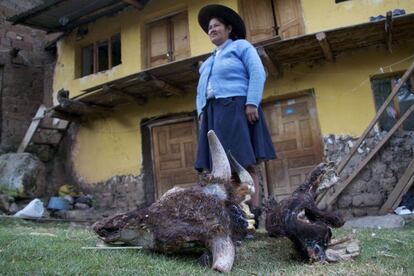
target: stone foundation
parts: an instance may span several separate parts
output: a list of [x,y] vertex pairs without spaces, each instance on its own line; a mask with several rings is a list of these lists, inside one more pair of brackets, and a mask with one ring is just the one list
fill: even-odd
[[82,191],[93,195],[94,201],[94,207],[98,209],[114,210],[119,211],[127,211],[135,209],[137,207],[146,203],[145,197],[144,184],[142,180],[142,176],[136,176],[129,175],[125,176],[115,176],[105,182],[93,183],[95,184],[82,185]]
[[[404,173],[409,163],[414,157],[414,132],[401,131],[394,134],[393,136],[339,196],[334,206],[337,209],[347,218],[355,216],[376,215],[384,202],[385,202],[399,180]],[[348,154],[355,143],[357,139],[347,136],[339,136],[332,135],[324,137],[325,147],[325,154],[329,159],[337,164]],[[360,147],[343,171],[340,176],[342,180],[345,180],[374,148],[377,143],[385,136],[386,132],[376,132],[370,135]]]

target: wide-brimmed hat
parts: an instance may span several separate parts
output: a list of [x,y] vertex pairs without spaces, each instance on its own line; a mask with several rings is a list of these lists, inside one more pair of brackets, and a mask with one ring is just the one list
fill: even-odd
[[245,25],[243,20],[235,11],[228,7],[222,5],[212,4],[213,5],[208,5],[202,8],[199,12],[198,17],[198,21],[203,30],[208,34],[208,29],[209,23],[212,18],[218,17],[224,20],[232,26],[232,32],[236,39],[246,39],[246,30]]

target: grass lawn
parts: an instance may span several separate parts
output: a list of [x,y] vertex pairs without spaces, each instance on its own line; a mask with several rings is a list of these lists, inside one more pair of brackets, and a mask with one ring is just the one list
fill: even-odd
[[[209,275],[218,274],[208,268],[202,267],[197,263],[197,255],[178,255],[166,256],[142,250],[105,250],[93,251],[80,249],[84,246],[95,246],[96,236],[89,230],[71,227],[67,224],[34,223],[26,221],[7,219],[0,219],[0,275],[131,275]],[[290,241],[286,239],[275,239],[269,238],[263,233],[257,234],[254,240],[244,242],[242,246],[238,248],[232,274],[237,275],[389,275],[414,275],[414,222],[401,229],[395,230],[378,229],[372,230],[357,230],[356,235],[361,241],[361,255],[354,261],[326,265],[316,264],[311,265],[299,261]],[[349,234],[350,230],[335,230],[334,236],[339,237]]]

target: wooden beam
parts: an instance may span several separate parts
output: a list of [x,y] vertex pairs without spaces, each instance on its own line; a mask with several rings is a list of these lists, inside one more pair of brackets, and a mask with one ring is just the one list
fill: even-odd
[[406,81],[413,73],[414,69],[414,61],[404,74],[401,79],[396,86],[394,86],[391,93],[380,108],[373,119],[358,140],[357,140],[356,144],[352,147],[350,152],[343,160],[338,166],[337,173],[340,174],[365,139],[366,137],[377,122],[380,117],[384,112],[389,104],[393,99],[398,92],[401,87]]
[[72,114],[80,115],[96,113],[106,114],[111,112],[114,111],[110,108],[99,106],[94,106],[77,100],[73,100],[69,99],[69,91],[62,89],[58,91],[57,98],[59,105],[54,107],[54,111],[55,110]]
[[23,153],[29,144],[39,125],[44,116],[46,109],[45,105],[41,104],[43,105],[40,105],[35,115],[35,117],[33,117],[32,121],[23,139],[18,148],[17,153]]
[[333,62],[334,58],[331,49],[330,45],[327,39],[326,34],[325,32],[320,32],[315,35],[317,39],[325,57],[325,59],[331,62]]
[[282,76],[282,71],[277,61],[271,59],[268,54],[264,48],[265,47],[257,47],[257,50],[260,57],[263,63],[269,74],[276,78]]
[[414,105],[412,105],[396,123],[386,135],[375,147],[368,155],[363,162],[358,165],[358,166],[348,178],[344,181],[337,184],[332,187],[334,192],[332,193],[327,192],[324,197],[318,205],[321,208],[330,207],[334,201],[341,193],[354,179],[359,173],[368,163],[382,147],[398,129],[404,122],[414,111]]
[[414,158],[410,163],[407,169],[398,182],[391,193],[386,201],[382,206],[380,210],[380,214],[385,214],[389,212],[390,210],[394,210],[399,204],[400,203],[403,196],[410,188],[413,182],[414,178]]
[[392,48],[393,22],[393,18],[392,11],[388,11],[386,14],[385,29],[385,37],[387,48],[390,53],[392,53]]
[[124,2],[129,4],[133,6],[139,10],[142,10],[144,7],[144,5],[137,0],[121,0]]
[[162,80],[158,79],[154,76],[152,76],[152,78],[150,81],[151,85],[152,84],[157,88],[167,93],[167,96],[174,95],[181,96],[185,94],[185,91],[174,86]]
[[145,104],[147,102],[147,98],[143,96],[135,94],[131,94],[124,91],[123,90],[108,86],[109,85],[103,85],[102,88],[103,91],[116,93],[117,94],[123,97],[133,101],[141,105]]

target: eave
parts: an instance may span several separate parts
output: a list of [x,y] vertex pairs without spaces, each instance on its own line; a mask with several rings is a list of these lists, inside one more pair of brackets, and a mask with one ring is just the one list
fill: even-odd
[[[298,63],[321,61],[330,62],[335,62],[336,57],[348,52],[369,47],[384,47],[392,52],[392,45],[414,38],[414,13],[394,18],[390,21],[384,20],[354,25],[296,37],[282,40],[278,37],[255,44],[269,74],[275,77],[280,77],[283,73],[283,69]],[[111,108],[122,104],[135,102],[143,106],[150,98],[157,97],[181,96],[187,93],[195,93],[198,80],[198,65],[210,55],[204,54],[141,71],[136,73],[83,90],[82,93],[71,99],[93,106],[107,107]],[[390,28],[384,27],[392,23],[392,35],[387,32]],[[392,36],[392,42],[388,39]]]

